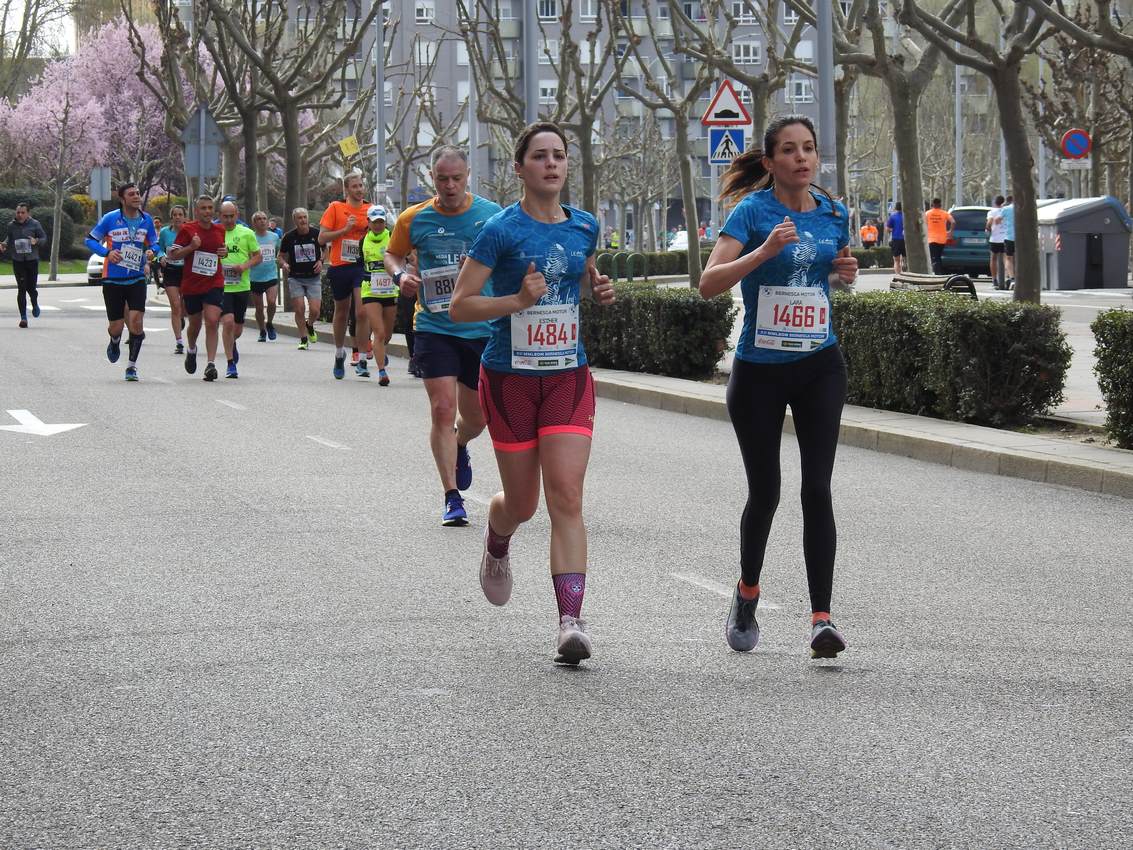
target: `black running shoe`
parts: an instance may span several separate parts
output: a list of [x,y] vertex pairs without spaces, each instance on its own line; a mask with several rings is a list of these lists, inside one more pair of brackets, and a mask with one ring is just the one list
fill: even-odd
[[108,344],[106,351],[108,362],[115,363],[119,360],[120,354],[120,342],[111,338]]
[[726,639],[729,646],[737,652],[749,652],[757,645],[759,637],[759,627],[755,616],[759,597],[749,600],[742,597],[737,583],[733,593],[733,597],[726,624]]
[[842,651],[846,650],[846,643],[842,634],[830,620],[819,620],[812,626],[811,647],[811,658],[834,658]]
[[189,374],[195,374],[197,367],[197,355],[195,351],[188,351],[185,356],[185,360],[184,364],[186,372]]
[[218,372],[215,365],[213,363],[209,363],[204,371],[203,378],[206,381],[215,381],[218,377]]

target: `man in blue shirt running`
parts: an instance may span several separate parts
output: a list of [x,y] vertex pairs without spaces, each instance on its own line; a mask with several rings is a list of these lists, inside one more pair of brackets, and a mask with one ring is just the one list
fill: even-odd
[[127,311],[130,336],[128,340],[129,360],[125,375],[126,381],[137,381],[137,361],[144,338],[143,319],[147,296],[146,267],[160,249],[157,233],[152,218],[141,210],[142,198],[136,184],[129,182],[116,189],[122,208],[108,213],[93,227],[84,243],[91,251],[105,258],[103,280],[103,295],[108,321],[109,343],[106,350],[108,360],[114,364],[120,357],[120,341]]

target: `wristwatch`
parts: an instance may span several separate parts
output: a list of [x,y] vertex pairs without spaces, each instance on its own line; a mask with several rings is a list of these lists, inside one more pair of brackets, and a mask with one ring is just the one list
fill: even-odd
[[398,272],[394,273],[391,277],[393,281],[396,285],[400,285],[400,280],[404,274],[404,270],[399,270]]

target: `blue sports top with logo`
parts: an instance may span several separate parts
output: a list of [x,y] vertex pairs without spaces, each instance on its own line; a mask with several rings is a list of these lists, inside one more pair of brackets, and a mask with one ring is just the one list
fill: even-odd
[[845,207],[821,194],[811,192],[818,207],[808,212],[792,211],[779,202],[770,188],[748,194],[733,210],[721,231],[742,244],[741,256],[760,247],[777,224],[788,216],[796,226],[799,242],[789,244],[775,257],[765,262],[743,278],[741,284],[744,307],[743,325],[735,357],[751,363],[777,363],[792,362],[835,344],[837,340],[830,323],[829,278],[833,273],[832,261],[849,242],[849,222]]
[[386,250],[402,257],[408,256],[414,249],[417,253],[418,275],[421,280],[414,316],[414,331],[440,333],[467,339],[482,339],[490,335],[488,322],[456,323],[449,317],[448,308],[459,271],[459,264],[488,220],[502,209],[497,203],[469,193],[460,211],[449,214],[437,207],[435,198],[408,208],[397,219]]
[[587,260],[595,251],[599,234],[598,222],[591,213],[563,204],[566,220],[553,224],[535,221],[516,202],[490,219],[472,245],[469,256],[492,270],[492,296],[505,296],[517,293],[532,261],[546,279],[548,290],[539,303],[525,311],[491,320],[492,334],[482,357],[483,366],[496,371],[526,374],[551,374],[575,369],[587,363],[578,324],[578,307]]
[[106,258],[112,250],[117,250],[123,255],[119,264],[111,264],[108,259],[104,264],[104,283],[123,283],[132,282],[143,278],[146,261],[145,252],[148,248],[157,252],[161,250],[152,218],[148,213],[141,212],[137,218],[127,219],[120,209],[106,213],[90,232],[85,243],[91,251]]

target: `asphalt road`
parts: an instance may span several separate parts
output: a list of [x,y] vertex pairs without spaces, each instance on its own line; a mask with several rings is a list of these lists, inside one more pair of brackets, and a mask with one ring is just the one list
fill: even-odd
[[29,330],[16,329],[13,304],[0,301],[0,411],[29,410],[46,423],[86,423],[50,438],[0,431],[6,541],[0,553],[0,848],[143,847],[1123,847],[1129,839],[1133,706],[1127,651],[1132,644],[1129,502],[1117,498],[967,472],[852,448],[840,449],[835,485],[841,544],[833,607],[851,647],[837,662],[809,661],[796,447],[784,440],[784,496],[768,550],[760,648],[748,656],[728,651],[722,633],[728,588],[736,576],[738,519],[744,496],[738,453],[728,424],[601,400],[586,502],[593,563],[584,612],[595,640],[595,659],[572,671],[551,664],[556,616],[546,565],[548,524],[544,510],[514,539],[515,596],[504,610],[485,603],[476,582],[485,499],[499,484],[486,440],[473,445],[472,527],[440,527],[441,495],[428,451],[425,392],[395,360],[391,388],[354,378],[332,381],[329,345],[298,353],[292,340],[242,345],[241,379],[210,384],[184,374],[163,314],[150,314],[137,385],[106,361],[96,290],[53,290],[43,295],[51,310]]

